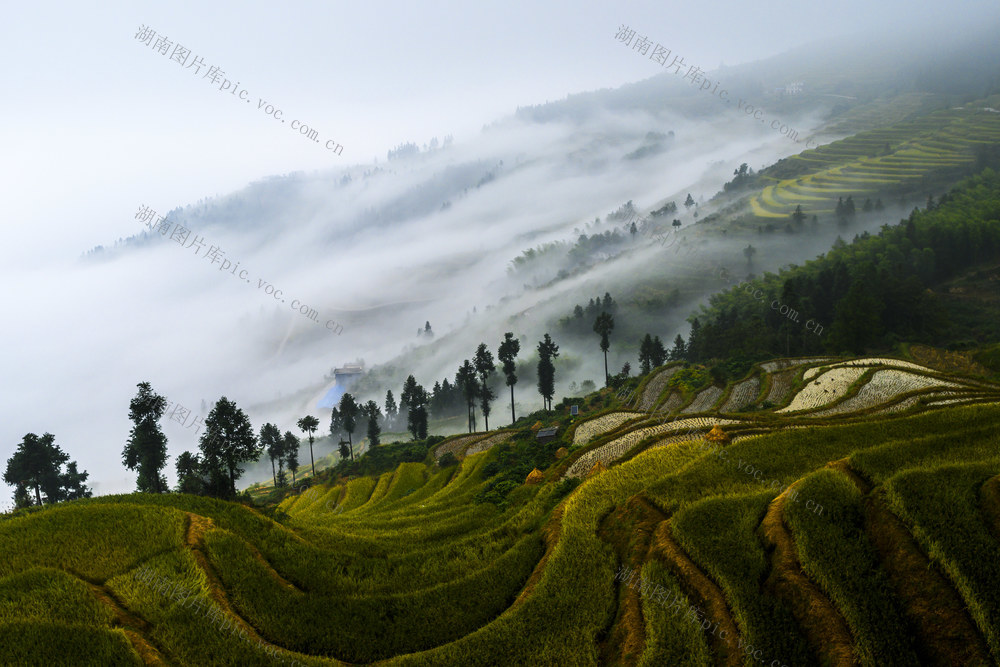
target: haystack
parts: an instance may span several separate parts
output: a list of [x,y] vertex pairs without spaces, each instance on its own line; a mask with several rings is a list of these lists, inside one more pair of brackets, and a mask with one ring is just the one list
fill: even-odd
[[559,460],[566,457],[570,453],[566,447],[561,447],[555,451],[555,459]]
[[730,442],[729,436],[721,429],[720,425],[716,424],[704,438],[709,442],[724,445]]
[[605,471],[608,469],[602,461],[597,461],[587,474],[588,478]]
[[540,483],[544,481],[544,475],[539,469],[535,468],[527,477],[525,481],[526,484],[536,484]]

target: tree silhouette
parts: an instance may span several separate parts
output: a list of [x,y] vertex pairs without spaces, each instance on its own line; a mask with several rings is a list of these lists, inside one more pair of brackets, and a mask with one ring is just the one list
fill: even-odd
[[283,444],[279,428],[275,424],[269,423],[262,424],[259,434],[259,441],[261,446],[271,461],[274,486],[278,487],[278,475],[275,469],[275,460],[279,462],[278,468],[282,468],[282,450]]
[[203,467],[208,476],[208,491],[210,495],[220,498],[231,498],[236,496],[236,481],[244,471],[240,464],[259,460],[262,451],[249,420],[244,412],[233,402],[222,396],[205,419],[206,430],[199,442]]
[[757,252],[755,248],[751,244],[747,244],[749,245],[743,249],[743,253],[747,260],[748,266],[752,264],[752,258]]
[[495,366],[492,354],[487,347],[485,343],[481,343],[478,347],[474,359],[474,364],[480,379],[480,391],[481,407],[484,417],[484,426],[486,431],[488,431],[488,417],[490,413],[490,403],[494,396],[492,391],[488,385],[488,378],[495,370]]
[[674,219],[671,224],[675,229],[675,231],[680,228],[681,224],[681,220],[677,219]]
[[538,344],[537,350],[539,355],[539,360],[537,369],[539,393],[543,396],[544,409],[551,410],[551,402],[554,394],[555,372],[553,360],[558,357],[558,347],[552,340],[548,332]]
[[203,467],[199,456],[188,451],[185,451],[177,457],[175,464],[178,480],[177,492],[195,495],[202,495],[205,491],[205,482],[202,476],[202,471]]
[[129,417],[133,424],[128,440],[122,452],[122,463],[128,470],[138,470],[137,481],[138,492],[162,493],[168,491],[166,479],[161,473],[167,461],[167,439],[159,425],[159,421],[166,409],[166,399],[152,391],[149,381],[137,384],[138,392],[130,402]]
[[685,359],[687,354],[684,340],[680,334],[677,334],[674,343],[674,345],[669,354],[670,360],[681,360]]
[[311,466],[312,470],[312,475],[315,476],[315,472],[313,452],[314,433],[315,433],[319,425],[318,419],[310,415],[308,415],[301,418],[297,421],[297,427],[305,433],[306,433],[309,441]]
[[[89,475],[87,472],[79,473],[75,462],[70,462],[68,453],[63,452],[59,446],[54,444],[54,435],[46,432],[40,437],[33,433],[27,433],[24,437],[12,457],[8,459],[4,477],[5,482],[16,487],[14,497],[16,507],[43,505],[42,493],[47,504],[91,496],[91,490],[83,484]],[[28,489],[34,489],[35,500],[32,504]],[[62,464],[68,464],[66,473],[61,472]]]
[[498,350],[498,358],[501,362],[507,386],[510,387],[512,424],[516,422],[514,403],[514,386],[517,382],[516,369],[516,364],[515,360],[520,350],[520,341],[515,337],[511,331],[504,334],[504,339],[501,343]]
[[653,345],[651,349],[652,355],[652,363],[655,368],[661,366],[667,361],[667,352],[659,336],[655,336],[653,340]]
[[415,439],[421,439],[426,438],[427,428],[427,413],[426,406],[429,396],[425,389],[417,383],[412,373],[406,379],[401,397],[401,403],[407,406],[408,411],[407,422],[408,428]]
[[385,401],[385,419],[388,428],[394,428],[398,413],[398,407],[391,391],[392,390],[387,390]]
[[692,195],[688,192],[686,200],[684,202],[685,208],[689,208],[696,203],[693,199]]
[[652,365],[653,344],[652,337],[647,333],[641,341],[639,354],[640,372],[642,374],[647,374],[651,371]]
[[367,434],[369,441],[371,447],[377,447],[380,443],[380,438],[381,428],[379,425],[379,420],[382,416],[381,412],[377,403],[372,400],[368,400],[361,409],[367,418]]
[[606,312],[602,312],[595,321],[593,329],[600,337],[600,347],[604,355],[604,360],[606,380],[606,386],[610,385],[610,376],[608,373],[607,352],[610,345],[609,336],[614,327],[614,321],[613,316]]
[[283,460],[287,468],[292,473],[292,484],[295,485],[296,479],[296,471],[299,465],[298,457],[299,441],[297,437],[290,431],[286,431],[282,439],[282,448]]
[[352,439],[353,433],[357,425],[357,418],[360,411],[359,407],[354,398],[350,393],[345,392],[341,397],[338,408],[344,431],[347,433],[351,460],[354,461],[353,444]]
[[465,399],[467,407],[469,431],[471,433],[475,431],[475,401],[477,394],[477,388],[475,368],[467,358],[460,367],[456,375],[456,383]]
[[800,225],[805,221],[806,215],[802,210],[801,205],[797,205],[794,211],[791,215],[791,219],[795,222],[796,225]]

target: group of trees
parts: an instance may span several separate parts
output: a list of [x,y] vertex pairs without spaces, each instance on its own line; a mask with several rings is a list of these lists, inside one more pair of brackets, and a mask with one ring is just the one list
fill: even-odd
[[[54,435],[45,432],[42,436],[29,432],[23,438],[12,457],[8,459],[3,481],[14,487],[14,507],[21,508],[89,497],[93,494],[85,484],[89,475],[86,471],[78,473],[77,462],[69,460],[69,455],[54,443]],[[64,464],[67,470],[62,470]]]
[[[693,319],[685,352],[692,362],[741,356],[753,357],[826,353],[857,353],[889,347],[901,340],[942,344],[946,339],[981,338],[988,329],[985,323],[965,325],[962,320],[945,316],[946,301],[937,296],[941,283],[980,263],[1000,260],[1000,175],[989,169],[939,198],[932,210],[916,211],[895,226],[884,226],[878,235],[861,234],[849,245],[839,240],[830,252],[801,266],[765,276],[753,285],[764,293],[763,300],[738,287],[712,295],[707,313]],[[784,315],[769,302],[789,310]]]
[[[366,420],[367,426],[366,432],[370,442],[370,446],[376,446],[380,444],[382,413],[376,401],[370,400],[365,403],[359,403],[352,394],[344,392],[337,406],[332,409],[330,429],[331,435],[337,441],[341,458],[354,460],[353,435],[362,420]],[[414,400],[415,396],[407,394],[407,390],[404,386],[403,402],[406,406],[407,399]],[[387,397],[387,411],[390,400],[394,413],[396,408],[390,391]],[[346,433],[347,441],[342,439]]]

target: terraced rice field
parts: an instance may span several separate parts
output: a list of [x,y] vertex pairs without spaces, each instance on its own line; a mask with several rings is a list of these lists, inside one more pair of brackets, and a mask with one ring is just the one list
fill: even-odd
[[697,394],[690,404],[681,411],[682,414],[690,414],[708,411],[712,408],[722,395],[724,390],[715,386],[710,386]]
[[438,459],[446,453],[450,453],[459,458],[463,456],[467,447],[478,440],[488,436],[484,433],[475,433],[470,435],[457,436],[442,443],[435,449],[434,454],[435,459]]
[[638,409],[645,412],[651,410],[656,404],[668,381],[682,366],[672,366],[656,374],[647,384],[644,390]]
[[813,379],[794,396],[788,406],[778,409],[775,413],[785,413],[806,410],[811,410],[838,400],[846,394],[850,386],[866,372],[866,368],[837,368],[824,372]]
[[642,413],[634,412],[612,412],[599,417],[588,420],[578,425],[574,433],[573,444],[578,445],[583,444],[602,434],[613,430],[630,420],[642,416]]
[[488,450],[498,444],[508,441],[512,436],[514,432],[508,431],[500,432],[477,441],[470,445],[466,451],[464,456],[471,456]]
[[793,380],[797,374],[796,369],[792,369],[769,374],[770,386],[765,401],[775,405],[782,403],[791,389]]
[[959,384],[893,369],[877,370],[855,395],[828,409],[810,413],[810,417],[823,417],[865,410],[869,408],[888,403],[907,393],[932,388],[961,387]]
[[914,120],[903,121],[892,126],[868,131],[792,156],[778,173],[799,174],[792,177],[778,177],[778,182],[767,186],[749,201],[754,215],[766,219],[787,219],[798,205],[808,214],[833,214],[838,198],[852,196],[858,209],[863,198],[894,188],[905,188],[935,171],[971,164],[974,160],[974,150],[977,146],[1000,144],[1000,115],[980,110],[963,108],[938,111]]
[[[881,357],[866,357],[833,364],[829,365],[830,368],[853,367],[862,367],[885,366],[897,368],[909,369],[933,374],[933,370],[924,366],[903,360]],[[803,380],[809,380],[821,371],[821,367],[814,367],[806,370],[803,374]]]
[[679,392],[673,391],[656,411],[658,413],[671,414],[677,411],[684,403],[684,399]]
[[[75,501],[0,522],[0,664],[268,665],[567,665],[912,664],[973,665],[1000,663],[1000,423],[997,385],[975,388],[988,404],[938,407],[908,415],[823,425],[775,414],[759,421],[697,417],[660,425],[642,425],[563,464],[576,475],[601,459],[609,468],[574,487],[557,481],[515,487],[503,507],[474,501],[487,486],[495,449],[465,456],[458,467],[440,468],[432,461],[403,464],[381,476],[338,481],[286,499],[274,518],[239,504],[180,494],[134,494]],[[873,374],[888,401],[912,378],[937,381],[904,369],[882,368]],[[716,422],[736,437],[715,452],[687,429],[706,430]],[[619,462],[646,437],[658,438],[646,450]],[[933,399],[957,400],[945,387]],[[774,431],[743,438],[740,433],[770,428]],[[866,372],[864,365],[826,373]],[[944,381],[965,387],[961,377],[945,376]]]
[[758,376],[754,376],[734,385],[728,398],[720,408],[719,412],[723,413],[738,412],[752,405],[755,401],[760,392],[760,380]]
[[571,478],[585,476],[598,461],[608,465],[617,460],[644,439],[657,435],[689,431],[693,429],[702,429],[706,432],[715,424],[724,425],[740,424],[739,420],[724,419],[709,417],[695,417],[672,421],[664,424],[639,428],[629,432],[601,446],[583,453],[567,470],[566,477]]

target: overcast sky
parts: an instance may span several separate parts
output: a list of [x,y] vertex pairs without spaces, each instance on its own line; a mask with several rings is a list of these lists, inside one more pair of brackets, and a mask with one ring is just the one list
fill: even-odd
[[[48,268],[71,264],[87,249],[136,232],[135,211],[143,203],[160,212],[234,190],[269,175],[342,166],[384,158],[386,150],[406,141],[422,143],[451,134],[457,143],[478,133],[482,126],[523,106],[561,99],[571,93],[617,86],[655,76],[661,69],[612,41],[622,23],[707,70],[757,60],[814,40],[879,27],[895,32],[997,9],[995,0],[931,6],[927,3],[849,0],[838,5],[790,0],[761,3],[703,0],[699,2],[448,2],[424,0],[420,2],[295,2],[291,3],[197,2],[5,3],[0,31],[7,58],[0,68],[0,172],[4,241],[0,246],[0,276],[5,288],[2,381],[10,387],[29,379],[11,376],[9,360],[33,339],[33,329],[61,327],[70,341],[79,322],[67,322],[41,304],[18,301],[17,285],[41,280]],[[134,38],[141,25],[188,49],[205,63],[198,75]],[[25,431],[0,404],[0,465],[8,458]],[[201,76],[214,64],[246,95],[243,101]],[[53,411],[64,401],[86,401],[86,395],[51,386]],[[314,144],[291,129],[293,119],[315,128],[322,141]],[[281,110],[283,123],[257,108],[261,100]],[[322,147],[328,138],[343,146],[340,157]],[[46,382],[53,369],[41,367],[31,382]],[[67,352],[52,350],[53,368]]]

